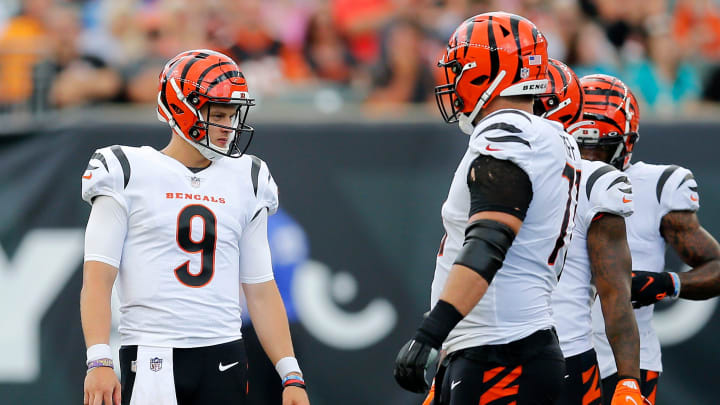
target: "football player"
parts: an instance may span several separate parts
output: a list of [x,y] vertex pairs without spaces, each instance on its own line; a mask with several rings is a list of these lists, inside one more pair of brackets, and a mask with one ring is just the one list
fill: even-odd
[[[699,208],[697,184],[690,171],[679,166],[658,165],[641,162],[631,164],[631,155],[638,138],[639,110],[635,98],[625,84],[616,78],[604,75],[590,75],[580,79],[585,95],[584,119],[594,121],[596,130],[576,135],[584,158],[605,162],[623,171],[632,183],[635,213],[627,219],[627,236],[635,275],[632,282],[632,298],[634,307],[645,306],[635,310],[640,336],[641,393],[654,404],[659,375],[662,371],[660,344],[651,324],[654,303],[663,298],[670,299],[680,296],[691,299],[704,299],[718,294],[718,275],[720,271],[720,246],[700,225],[695,212]],[[596,301],[593,311],[594,345],[597,352],[604,393],[612,393],[623,372],[617,366],[609,345],[600,304]],[[693,270],[677,274],[664,271],[665,248],[668,243]],[[624,104],[625,113],[617,115],[615,111]],[[611,396],[603,398],[606,405]]]
[[[602,395],[596,354],[593,348],[591,310],[597,292],[602,299],[602,308],[608,321],[605,326],[618,367],[619,381],[612,404],[642,405],[643,401],[639,387],[639,336],[630,300],[631,271],[632,264],[626,236],[625,218],[633,213],[632,187],[626,175],[604,162],[583,160],[576,220],[562,275],[552,296],[552,306],[560,343],[565,359],[567,371],[564,381],[564,390],[558,405],[602,405]],[[536,97],[535,112],[546,118],[557,121],[571,134],[600,130],[592,125],[597,122],[583,120],[583,91],[576,75],[562,62],[550,59],[548,70],[549,93]],[[621,109],[626,105],[621,103],[614,113],[616,120],[624,124],[625,114]]]
[[442,213],[445,232],[438,254],[431,296],[432,309],[415,334],[398,352],[393,375],[403,388],[419,393],[428,391],[432,364],[442,346],[447,352],[441,374],[436,377],[435,403],[452,404],[488,403],[495,400],[519,404],[553,404],[562,389],[564,362],[553,326],[550,297],[562,268],[573,224],[580,173],[580,162],[576,143],[557,123],[532,115],[533,95],[546,92],[547,46],[545,38],[531,21],[513,14],[494,12],[475,16],[463,22],[454,33],[439,64],[445,71],[446,83],[435,88],[438,105],[445,122],[458,122],[461,130],[470,136],[468,148],[455,173]]
[[[258,158],[244,153],[255,130],[246,124],[247,111],[253,104],[244,78],[234,60],[210,49],[183,52],[167,62],[160,76],[157,116],[173,130],[169,144],[159,151],[151,147],[113,146],[97,150],[92,156],[82,180],[82,198],[93,206],[86,231],[81,311],[82,324],[86,343],[88,371],[84,388],[84,404],[176,404],[245,403],[247,363],[241,333],[240,283],[262,346],[283,380],[283,404],[308,405],[303,377],[293,351],[286,314],[273,277],[267,237],[267,217],[278,208],[277,188],[266,164]],[[110,297],[115,278],[122,307],[119,330],[121,335],[120,364],[122,384],[117,379],[108,342],[110,330]]]

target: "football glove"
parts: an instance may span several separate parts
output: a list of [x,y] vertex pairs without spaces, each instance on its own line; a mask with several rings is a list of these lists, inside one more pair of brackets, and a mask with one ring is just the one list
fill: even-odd
[[403,388],[409,391],[417,393],[426,393],[429,389],[437,367],[438,353],[438,348],[433,347],[429,342],[418,341],[417,337],[407,342],[400,350],[395,361],[394,376],[398,384]]
[[680,280],[676,273],[670,272],[660,272],[634,271],[632,274],[631,300],[634,308],[639,308],[644,306],[651,305],[666,298],[678,298],[680,291]]
[[633,378],[620,379],[616,386],[614,394],[612,398],[611,405],[653,405],[650,401],[643,397],[640,390],[639,385],[637,380]]

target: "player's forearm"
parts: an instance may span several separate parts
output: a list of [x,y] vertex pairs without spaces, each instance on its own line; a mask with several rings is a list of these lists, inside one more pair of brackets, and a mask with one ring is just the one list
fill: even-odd
[[111,324],[111,297],[113,284],[118,270],[107,264],[93,261],[85,262],[83,281],[83,286],[81,292],[80,303],[81,321],[87,347],[97,344],[107,344],[109,340]]
[[601,298],[601,304],[605,321],[605,330],[609,343],[612,348],[617,367],[618,375],[632,377],[639,379],[640,375],[639,364],[639,335],[636,320],[629,300],[629,296],[614,295],[610,297]]
[[679,297],[692,300],[705,300],[720,295],[720,259],[715,259],[701,265],[687,272],[677,273],[680,279],[681,288]]
[[661,224],[661,234],[682,260],[682,261],[693,268],[689,272],[678,273],[680,280],[680,297],[686,299],[701,300],[720,295],[720,245],[715,238],[700,225],[697,215],[693,212],[681,211],[672,211],[663,217]]
[[280,294],[274,281],[257,284],[242,284],[246,296],[247,306],[256,332],[260,342],[266,354],[273,364],[285,357],[294,357],[294,354],[286,311]]
[[631,303],[631,278],[632,260],[626,237],[625,223],[623,218],[616,215],[607,214],[594,221],[589,228],[587,246],[592,276],[600,297],[602,311],[604,317],[606,334],[613,351],[619,375],[624,376],[639,378],[639,335],[637,325]]
[[464,317],[475,307],[487,290],[488,284],[486,280],[475,271],[463,265],[454,264],[451,269],[449,276],[442,293],[440,299],[450,304],[456,308]]

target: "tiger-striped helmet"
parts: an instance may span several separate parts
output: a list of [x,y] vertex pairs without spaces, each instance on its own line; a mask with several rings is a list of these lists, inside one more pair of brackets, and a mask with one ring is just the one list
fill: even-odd
[[[250,98],[245,78],[234,61],[222,53],[205,49],[184,51],[168,61],[159,77],[158,106],[158,119],[169,124],[173,131],[199,150],[208,160],[215,160],[223,156],[240,157],[248,147],[254,132],[253,128],[245,124],[249,107],[254,106],[254,99]],[[213,104],[225,104],[236,105],[237,109],[229,126],[209,122],[210,109]],[[220,147],[211,143],[208,131],[210,125],[231,130],[226,147]],[[241,148],[241,140],[243,133],[248,137]],[[206,118],[203,114],[203,109],[207,105]]]
[[485,106],[498,96],[531,95],[546,92],[547,46],[545,38],[531,21],[513,14],[501,12],[492,12],[474,16],[463,22],[454,32],[438,65],[445,70],[445,83],[435,88],[436,101],[446,123],[458,122],[464,133],[472,133],[474,120]]
[[629,167],[633,149],[639,138],[639,125],[640,113],[637,100],[628,87],[619,79],[610,75],[595,74],[582,77],[580,83],[584,93],[583,112],[583,119],[566,129],[576,140],[581,148],[603,147],[610,150],[608,163],[621,170]]
[[581,115],[583,103],[583,92],[576,74],[564,63],[555,59],[549,58],[547,75],[548,81],[548,89],[546,93],[535,96],[534,109],[535,114],[548,119],[561,123],[565,129],[576,122],[581,119]]

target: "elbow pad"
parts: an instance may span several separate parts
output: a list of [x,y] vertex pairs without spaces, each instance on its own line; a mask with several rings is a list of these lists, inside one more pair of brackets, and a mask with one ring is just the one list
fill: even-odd
[[515,233],[509,226],[493,220],[481,219],[468,225],[465,232],[465,239],[462,247],[454,263],[465,266],[475,271],[490,284],[499,268],[502,266],[505,256],[515,237]]

